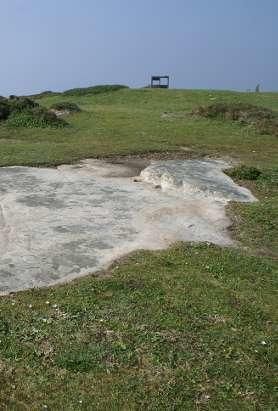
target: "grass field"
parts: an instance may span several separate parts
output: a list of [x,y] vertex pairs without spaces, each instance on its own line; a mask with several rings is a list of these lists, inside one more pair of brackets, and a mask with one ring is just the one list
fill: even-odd
[[274,369],[277,362],[277,271],[278,242],[277,223],[278,137],[257,134],[252,128],[225,121],[200,119],[189,114],[195,107],[215,101],[239,101],[260,105],[278,111],[278,93],[243,93],[204,91],[126,90],[112,93],[78,97],[53,96],[38,100],[47,107],[62,100],[77,103],[83,111],[69,117],[70,127],[63,129],[14,129],[1,125],[0,130],[0,165],[54,165],[89,157],[134,153],[177,151],[182,147],[188,147],[194,156],[207,154],[232,157],[247,165],[259,167],[263,174],[255,181],[239,181],[251,189],[261,202],[250,204],[231,204],[228,209],[233,221],[231,233],[238,242],[234,249],[225,249],[207,244],[179,244],[160,252],[138,252],[114,264],[106,275],[99,278],[89,277],[54,288],[28,291],[0,298],[0,409],[7,410],[227,410],[277,410],[277,401]]
[[[224,122],[195,118],[189,115],[192,110],[202,104],[209,104],[216,101],[239,101],[262,105],[278,111],[278,93],[243,93],[199,91],[131,90],[127,89],[113,93],[78,97],[56,96],[38,100],[41,104],[49,106],[60,101],[68,101],[75,102],[83,109],[82,113],[74,115],[68,120],[71,126],[66,129],[51,130],[29,129],[16,129],[0,126],[0,165],[12,165],[16,164],[33,165],[51,165],[75,161],[82,158],[113,154],[140,153],[148,151],[172,151],[184,146],[194,149],[197,153],[216,154],[224,154],[240,159],[246,163],[269,167],[269,163],[278,158],[277,138],[272,136],[263,136],[256,134],[253,129],[230,122]],[[165,112],[170,114],[162,116]]]

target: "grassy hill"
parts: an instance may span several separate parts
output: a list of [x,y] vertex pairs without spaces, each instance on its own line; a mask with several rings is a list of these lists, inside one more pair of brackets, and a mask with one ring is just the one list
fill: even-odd
[[75,161],[81,158],[115,154],[138,153],[149,151],[174,151],[183,146],[188,147],[199,153],[227,155],[240,159],[246,163],[258,165],[267,165],[269,161],[277,160],[278,156],[277,147],[277,139],[273,136],[263,136],[258,134],[251,127],[243,127],[236,123],[196,118],[190,115],[191,111],[202,105],[210,104],[214,102],[242,102],[254,104],[270,108],[278,112],[278,93],[243,93],[211,91],[155,90],[146,89],[136,90],[124,89],[119,91],[94,95],[74,96],[58,95],[37,99],[39,103],[48,107],[61,101],[66,101],[78,104],[83,111],[67,119],[71,126],[64,129],[13,129],[4,125],[0,126],[0,165],[12,165],[16,164],[33,165],[52,165]]
[[196,156],[207,154],[234,157],[245,165],[260,168],[260,173],[249,173],[236,169],[232,175],[250,188],[261,201],[253,204],[231,204],[228,210],[234,222],[230,232],[238,241],[238,246],[232,249],[203,244],[179,244],[160,252],[138,252],[114,264],[104,277],[97,279],[91,276],[59,287],[24,292],[0,298],[0,409],[17,410],[141,410],[276,410],[274,363],[278,359],[275,337],[277,318],[277,277],[278,235],[277,231],[278,141],[276,136],[259,134],[253,127],[226,120],[205,119],[190,115],[193,109],[216,102],[238,102],[259,105],[278,112],[278,93],[237,93],[225,91],[137,90],[123,89],[112,93],[74,96],[48,95],[36,100],[45,107],[64,101],[78,104],[82,111],[67,117],[68,127],[56,129],[11,128],[1,122],[0,131],[0,165],[55,165],[89,157],[136,153],[181,151]]

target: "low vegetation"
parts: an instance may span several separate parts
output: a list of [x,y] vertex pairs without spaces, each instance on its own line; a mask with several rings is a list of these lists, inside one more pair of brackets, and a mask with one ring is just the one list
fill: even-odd
[[50,110],[59,112],[76,113],[81,111],[80,107],[76,104],[75,103],[66,101],[67,102],[60,102],[53,104],[50,108]]
[[6,120],[9,116],[13,114],[18,113],[25,111],[29,111],[39,106],[39,105],[28,98],[11,96],[9,99],[1,97],[0,102],[0,119],[2,120]]
[[4,98],[0,100],[0,120],[4,121],[5,119],[7,127],[16,127],[39,128],[45,128],[52,127],[56,128],[63,127],[67,124],[64,120],[58,118],[54,113],[50,111],[46,108],[41,106],[36,102],[26,97],[22,97],[10,96],[9,100]]
[[[66,117],[71,127],[59,129],[12,129],[2,120],[0,127],[0,165],[49,165],[75,161],[81,158],[134,153],[139,154],[157,151],[188,156],[229,156],[241,161],[244,165],[228,171],[229,175],[242,185],[250,188],[259,201],[251,204],[231,204],[228,209],[233,221],[232,234],[237,241],[235,248],[222,248],[206,244],[177,244],[167,250],[156,252],[138,252],[114,264],[104,277],[96,278],[92,276],[58,287],[28,291],[0,298],[0,409],[99,410],[113,409],[134,410],[275,410],[277,406],[274,368],[277,352],[275,325],[277,321],[278,179],[278,139],[272,134],[259,135],[253,127],[242,127],[238,121],[226,121],[225,116],[190,116],[191,112],[216,101],[227,104],[261,106],[278,113],[277,93],[241,93],[208,91],[136,90],[121,89],[116,93],[64,96],[62,100],[77,104],[82,110],[79,115]],[[61,95],[47,95],[37,101],[47,109],[61,100]],[[160,116],[166,112],[177,113],[174,119]]]
[[116,91],[117,91],[128,88],[127,86],[121,85],[100,85],[96,86],[83,88],[76,88],[68,90],[62,93],[65,96],[78,96],[95,95],[109,93]]
[[10,108],[8,104],[6,103],[5,99],[1,99],[0,102],[0,121],[6,120],[10,114]]
[[262,134],[267,134],[274,135],[278,136],[278,114],[269,108],[261,107],[255,105],[243,103],[226,103],[221,102],[203,106],[192,112],[206,118],[217,119],[223,119],[227,120],[236,121],[242,124],[254,126],[256,130]]
[[277,279],[274,260],[249,255],[241,252],[207,245],[178,245],[166,251],[136,253],[121,264],[112,268],[110,278],[96,280],[90,277],[57,288],[30,291],[1,299],[0,342],[1,373],[0,404],[9,409],[65,409],[69,410],[106,409],[139,409],[158,410],[175,409],[252,410],[275,409],[275,379],[273,366],[275,359],[275,315]]
[[240,166],[232,168],[233,169],[226,170],[226,174],[230,175],[229,176],[238,180],[247,180],[251,181],[258,180],[262,174],[261,170],[255,167],[252,167],[244,165],[240,165]]
[[46,91],[32,95],[29,96],[30,98],[35,99],[39,99],[49,97],[66,96],[70,96],[75,97],[92,95],[105,94],[129,88],[128,86],[115,84],[110,84],[112,85],[100,85],[88,87],[83,87],[70,89],[65,91],[61,92]]
[[[48,109],[54,104],[65,101],[77,104],[83,110],[77,115],[65,118],[70,127],[38,129],[12,128],[7,126],[5,122],[0,122],[0,165],[54,165],[73,162],[83,158],[110,155],[138,154],[149,152],[175,152],[185,148],[184,155],[190,156],[217,155],[225,155],[230,156],[250,166],[267,167],[277,155],[277,138],[272,135],[264,135],[262,151],[262,135],[258,134],[253,127],[243,127],[236,122],[218,120],[197,116],[191,116],[190,113],[198,107],[207,105],[212,99],[228,103],[235,103],[239,101],[250,104],[264,106],[278,113],[278,99],[276,93],[245,93],[181,90],[155,90],[147,89],[133,90],[124,88],[115,92],[77,96],[48,95],[34,101]],[[174,119],[161,116],[166,112],[175,113]]]
[[226,172],[241,184],[248,186],[260,201],[250,204],[244,204],[236,203],[230,206],[230,213],[234,222],[232,229],[234,233],[235,238],[248,247],[249,251],[255,254],[267,255],[277,259],[278,255],[278,172],[277,166],[269,169],[261,170],[251,167],[247,167],[241,166]]
[[42,107],[36,107],[30,110],[26,110],[19,112],[13,112],[9,117],[6,124],[10,127],[14,127],[37,128],[61,128],[66,126],[68,124],[62,119],[57,117],[56,114]]
[[48,97],[52,97],[57,96],[61,94],[60,92],[55,92],[48,90],[44,91],[43,92],[27,96],[32,99],[38,99]]

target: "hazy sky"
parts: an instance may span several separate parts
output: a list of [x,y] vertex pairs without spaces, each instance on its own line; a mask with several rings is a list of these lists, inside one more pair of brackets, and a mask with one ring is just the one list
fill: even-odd
[[108,83],[122,83],[134,87],[144,86],[149,83],[151,74],[171,74],[173,88],[208,88],[244,90],[254,88],[259,82],[264,90],[278,90],[278,0],[60,0],[0,0],[0,28],[1,50],[0,75],[0,95],[30,93],[45,90],[61,90],[79,86]]

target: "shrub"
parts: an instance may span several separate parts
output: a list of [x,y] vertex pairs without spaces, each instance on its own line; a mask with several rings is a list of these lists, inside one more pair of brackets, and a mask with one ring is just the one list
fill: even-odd
[[0,98],[0,120],[6,120],[8,125],[12,127],[43,127],[41,128],[50,127],[63,127],[68,124],[63,120],[57,117],[55,113],[52,112],[41,106],[29,98],[25,97],[10,96],[10,99],[4,98]]
[[14,112],[8,117],[7,124],[12,127],[17,127],[38,128],[49,128],[47,127],[58,128],[64,127],[68,124],[64,120],[59,118],[53,113],[42,107],[33,107],[35,108],[23,111]]
[[270,120],[262,120],[258,122],[256,122],[256,127],[259,133],[262,134],[274,135],[278,136],[278,118],[274,118]]
[[6,120],[9,116],[11,111],[6,99],[0,99],[0,121]]
[[22,97],[10,96],[10,100],[9,98],[8,103],[9,104],[11,113],[20,112],[32,109],[39,106],[40,105],[29,98],[25,97]]
[[224,118],[239,121],[246,121],[251,120],[255,121],[269,119],[273,119],[277,117],[276,113],[270,109],[249,104],[241,103],[216,103],[206,106],[202,106],[197,109],[194,113],[210,118]]
[[32,99],[38,99],[46,97],[57,96],[61,94],[60,92],[55,92],[48,90],[35,94],[27,96]]
[[80,107],[77,104],[69,102],[58,102],[60,103],[53,104],[50,108],[51,110],[60,111],[64,111],[72,113],[79,112],[81,111]]
[[254,126],[259,133],[263,134],[267,134],[278,135],[278,114],[270,109],[253,105],[242,103],[216,103],[206,106],[201,106],[191,114],[196,114],[206,118],[230,120],[231,121],[237,121],[245,125],[250,125]]
[[90,87],[84,88],[76,88],[65,91],[63,94],[67,96],[75,96],[94,95],[108,93],[116,91],[127,88],[129,87],[122,85],[99,85],[97,86]]
[[240,166],[226,171],[226,172],[230,177],[235,178],[241,180],[246,180],[253,181],[258,180],[262,173],[260,170],[254,167],[250,167],[243,165]]

